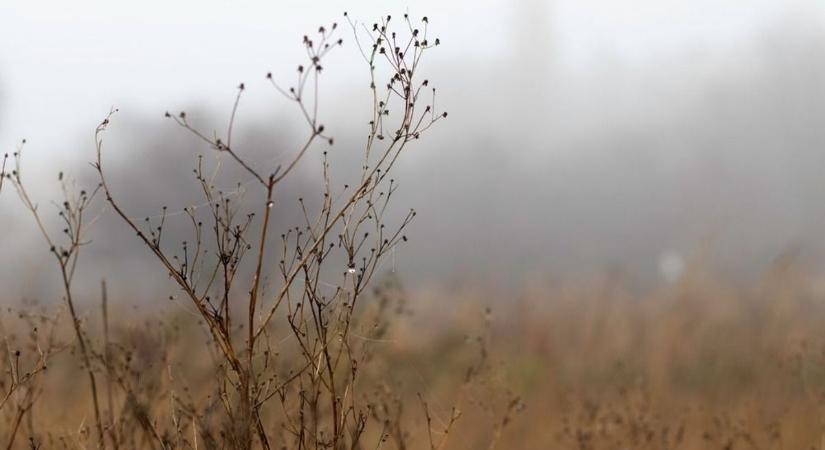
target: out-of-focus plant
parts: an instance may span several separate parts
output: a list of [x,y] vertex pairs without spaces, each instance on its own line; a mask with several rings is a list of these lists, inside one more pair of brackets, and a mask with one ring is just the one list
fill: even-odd
[[88,212],[101,188],[100,184],[91,192],[79,188],[60,172],[58,176],[63,195],[62,204],[55,204],[62,230],[58,237],[47,225],[38,204],[34,202],[26,188],[21,164],[25,139],[14,154],[14,167],[9,177],[24,207],[30,212],[41,235],[56,263],[59,270],[65,303],[69,312],[76,340],[87,376],[91,393],[90,397],[94,411],[95,428],[97,433],[98,441],[102,446],[104,435],[95,370],[93,366],[93,350],[84,333],[80,313],[75,303],[73,284],[81,250],[87,244],[86,237],[90,222]]

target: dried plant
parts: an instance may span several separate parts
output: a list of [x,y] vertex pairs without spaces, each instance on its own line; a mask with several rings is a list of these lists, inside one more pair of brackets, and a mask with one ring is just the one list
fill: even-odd
[[5,152],[2,161],[2,165],[0,165],[0,193],[2,193],[4,184],[5,184],[5,180],[11,177],[11,174],[6,174],[6,168],[9,158],[9,154]]
[[46,225],[37,204],[33,201],[25,187],[22,171],[21,162],[25,141],[23,141],[14,154],[15,168],[11,173],[10,179],[15,188],[24,207],[30,212],[43,239],[46,243],[59,268],[65,303],[68,309],[76,340],[88,378],[94,410],[95,426],[99,442],[102,444],[104,435],[100,412],[100,408],[95,370],[92,364],[92,350],[83,331],[80,314],[76,306],[73,294],[73,283],[81,250],[87,243],[86,238],[87,230],[90,224],[87,213],[100,189],[100,185],[90,192],[78,188],[61,173],[57,176],[63,192],[63,203],[55,205],[62,228],[62,237],[59,241]]
[[[391,276],[378,283],[384,263],[407,238],[405,232],[417,213],[413,210],[399,212],[392,206],[399,186],[392,176],[402,153],[448,115],[435,107],[436,92],[422,73],[422,61],[441,40],[429,36],[429,20],[385,17],[368,27],[344,17],[365,65],[368,82],[366,137],[353,154],[351,143],[340,151],[322,120],[322,83],[329,54],[344,44],[337,23],[302,38],[307,60],[297,67],[292,85],[281,85],[270,72],[264,79],[277,95],[293,105],[305,131],[303,139],[282,164],[262,168],[233,137],[241,101],[250,89],[239,84],[224,132],[208,131],[184,111],[164,116],[210,150],[208,155],[196,155],[193,173],[201,204],[174,211],[162,204],[156,216],[134,218],[119,196],[118,181],[105,164],[104,135],[118,110],[113,109],[94,131],[96,188],[86,191],[60,172],[63,199],[56,205],[59,228],[32,198],[21,170],[25,140],[11,156],[5,155],[0,172],[0,192],[8,181],[30,214],[59,271],[72,346],[61,343],[59,314],[20,312],[16,329],[28,330],[26,347],[0,319],[0,357],[9,364],[0,374],[0,418],[10,431],[0,430],[7,448],[216,449],[379,449],[392,442],[399,448],[446,449],[460,441],[452,438],[466,403],[488,411],[496,418],[488,448],[495,448],[521,402],[516,399],[500,408],[473,398],[474,383],[492,375],[489,354],[489,319],[484,338],[467,341],[478,352],[460,373],[455,399],[432,398],[433,393],[419,390],[413,395],[391,378],[390,359],[380,346],[391,342],[391,325],[409,313],[399,281]],[[100,288],[100,315],[83,315],[77,298],[76,275],[91,227],[103,212],[113,212],[119,224],[130,230],[178,291],[168,297],[185,313],[160,319],[112,318],[109,291],[104,280]],[[62,367],[57,386],[84,403],[74,406],[79,424],[63,417],[55,421],[76,426],[69,430],[44,425],[58,413],[44,407],[36,419],[33,407],[48,391],[46,369],[58,352],[71,347],[81,367]],[[289,198],[287,186],[310,161],[320,161],[321,182],[313,194]],[[360,162],[356,173],[333,169],[334,150]],[[277,217],[291,217],[289,209],[299,212],[299,222],[281,230]],[[83,390],[75,388],[77,377],[85,381]],[[222,189],[228,182],[237,189]]]
[[[304,36],[303,44],[309,59],[297,69],[296,84],[284,88],[266,74],[273,87],[298,109],[307,126],[306,139],[287,164],[266,171],[255,168],[234,145],[232,136],[236,112],[246,85],[240,84],[225,135],[207,133],[192,124],[185,112],[165,115],[219,154],[226,155],[249,175],[263,198],[249,209],[217,188],[200,157],[194,172],[207,208],[186,208],[185,213],[192,225],[189,239],[171,244],[163,240],[168,214],[166,206],[154,223],[149,217],[142,224],[130,216],[115,196],[104,170],[102,137],[114,111],[96,129],[97,155],[96,168],[109,205],[152,253],[188,299],[207,328],[221,367],[219,396],[224,415],[220,423],[205,423],[200,427],[202,434],[219,425],[222,445],[242,449],[288,445],[295,448],[358,448],[369,417],[368,406],[360,404],[357,393],[358,359],[350,334],[356,308],[385,257],[407,237],[402,233],[416,214],[411,210],[395,227],[386,224],[389,203],[398,185],[389,175],[403,150],[448,114],[435,111],[435,91],[418,75],[423,56],[441,42],[428,36],[428,18],[415,25],[406,14],[395,32],[389,15],[368,29],[348,20],[369,70],[372,109],[360,177],[336,187],[326,150],[323,154],[323,191],[317,208],[300,198],[295,206],[302,211],[304,222],[280,233],[280,252],[272,256],[270,219],[275,210],[279,188],[315,144],[334,145],[320,120],[320,87],[324,58],[342,43],[337,24],[319,29],[315,37]],[[281,417],[264,417],[266,404],[277,401],[283,405]],[[276,341],[271,332],[284,327],[291,332],[290,342]],[[277,273],[275,292],[265,294],[264,279]],[[280,361],[277,354],[291,345],[295,354],[291,361]],[[247,277],[242,268],[251,257],[251,274]],[[273,431],[264,424],[275,420],[282,425]],[[218,440],[210,435],[206,442]]]
[[[0,319],[0,335],[2,335],[2,346],[0,346],[0,357],[7,364],[0,375],[0,415],[8,415],[10,425],[4,448],[9,449],[13,448],[25,416],[29,415],[30,442],[32,441],[35,427],[31,418],[32,410],[36,402],[43,395],[42,378],[53,355],[65,348],[57,341],[56,332],[59,314],[49,315],[44,312],[34,312],[22,311],[18,313],[20,319],[26,323],[28,331],[24,339],[20,339],[13,333],[9,332]],[[13,314],[12,308],[7,308],[9,315]]]

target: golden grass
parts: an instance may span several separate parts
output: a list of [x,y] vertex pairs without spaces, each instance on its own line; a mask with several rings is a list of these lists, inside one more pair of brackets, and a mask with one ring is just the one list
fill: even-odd
[[[387,328],[380,338],[367,338],[377,322],[377,299],[370,300],[353,335],[369,349],[366,367],[357,387],[364,399],[382,413],[388,427],[399,427],[400,443],[389,433],[381,448],[428,448],[427,411],[437,440],[453,414],[459,415],[443,447],[453,449],[499,448],[642,449],[790,449],[821,448],[825,419],[825,308],[816,280],[796,264],[776,267],[746,288],[694,273],[678,284],[637,295],[624,288],[621,280],[607,278],[580,284],[534,283],[514,293],[474,287],[408,292],[386,301],[381,323]],[[200,404],[214,392],[214,359],[208,355],[204,331],[170,306],[164,311],[142,311],[142,321],[116,320],[110,325],[121,363],[127,367],[140,398],[132,406],[124,395],[114,395],[115,421],[129,422],[130,408],[141,404],[147,419],[169,434],[177,398]],[[42,395],[22,426],[22,433],[49,448],[91,446],[89,396],[76,358],[68,349],[55,358],[44,378]],[[5,315],[6,329],[24,333],[32,327],[24,320]],[[129,446],[153,448],[136,425]],[[101,342],[99,327],[89,327],[92,342]],[[58,336],[71,343],[70,330],[63,324]],[[381,420],[367,434],[377,442]],[[6,424],[14,417],[7,407],[3,412]],[[476,370],[472,381],[466,382],[468,370]],[[13,343],[24,339],[9,331]],[[22,439],[18,448],[27,448],[29,441]],[[264,418],[278,414],[266,408]]]

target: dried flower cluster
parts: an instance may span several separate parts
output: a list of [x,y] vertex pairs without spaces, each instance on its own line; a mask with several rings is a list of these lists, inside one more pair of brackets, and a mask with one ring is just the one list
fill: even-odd
[[[390,392],[361,384],[362,374],[370,372],[370,341],[380,340],[387,327],[379,325],[388,308],[385,300],[372,309],[360,306],[365,295],[382,298],[381,290],[369,291],[386,257],[407,238],[404,232],[416,214],[412,209],[398,221],[390,218],[391,202],[398,185],[391,175],[402,152],[448,115],[435,109],[435,90],[420,74],[423,57],[441,41],[428,35],[429,19],[414,22],[407,14],[399,21],[389,16],[367,28],[345,16],[368,70],[371,111],[361,156],[363,163],[356,178],[336,183],[328,154],[335,141],[321,121],[321,83],[326,57],[343,43],[338,24],[320,27],[315,34],[302,37],[307,60],[297,67],[295,83],[282,87],[271,73],[265,75],[274,90],[295,106],[306,127],[305,138],[286,163],[264,170],[249,161],[233,139],[236,113],[248,86],[240,83],[225,133],[202,131],[184,111],[164,115],[210,148],[217,157],[231,160],[251,179],[245,193],[254,199],[251,205],[216,187],[214,172],[200,155],[193,173],[203,198],[203,207],[188,207],[177,213],[162,205],[157,216],[136,219],[128,214],[108,176],[102,137],[117,110],[113,109],[95,130],[97,187],[84,191],[59,173],[65,201],[57,208],[63,232],[54,234],[27,190],[21,167],[23,147],[2,162],[0,191],[7,180],[14,186],[24,207],[30,212],[59,269],[64,299],[74,334],[73,343],[85,374],[92,416],[80,430],[86,448],[250,448],[343,449],[375,448],[392,437],[403,446],[407,437],[393,408],[385,405]],[[102,344],[88,335],[93,323],[78,310],[73,280],[93,222],[91,209],[112,211],[153,255],[158,265],[173,281],[186,303],[208,335],[203,361],[191,364],[207,367],[213,381],[209,392],[178,391],[169,335],[157,335],[152,358],[139,347],[110,337],[108,296],[105,281],[102,286]],[[13,408],[13,427],[8,435],[8,449],[24,443],[18,438],[21,422],[31,411],[39,392],[39,379],[53,353],[67,347],[39,329],[55,330],[58,319],[42,314],[28,339],[36,357],[23,357],[7,339],[3,352],[10,362],[0,408]],[[317,199],[291,201],[282,197],[282,187],[305,157],[321,144],[323,180]],[[454,407],[448,423],[435,435],[431,410],[424,396],[420,397],[432,449],[441,448],[460,412]],[[303,221],[284,230],[274,230],[271,218],[283,208],[300,208]],[[171,239],[167,230],[174,216],[189,222],[189,233],[185,240]],[[169,367],[166,380],[148,378],[142,365],[151,359]],[[31,419],[28,444],[35,449],[45,444]],[[49,433],[49,445],[71,446],[69,437]],[[163,414],[154,412],[159,391],[171,405]],[[376,408],[374,401],[384,402],[385,408]],[[15,168],[6,173],[10,160]]]

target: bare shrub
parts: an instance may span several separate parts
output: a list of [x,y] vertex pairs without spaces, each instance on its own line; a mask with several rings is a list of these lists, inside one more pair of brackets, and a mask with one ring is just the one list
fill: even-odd
[[[368,132],[360,157],[363,162],[357,177],[338,182],[324,149],[322,161],[323,184],[315,199],[281,199],[280,190],[306,156],[320,146],[331,148],[335,142],[321,121],[320,86],[326,56],[344,43],[337,24],[319,28],[314,35],[302,38],[308,59],[297,68],[297,79],[292,86],[281,86],[267,73],[273,89],[295,105],[306,126],[306,137],[287,163],[262,170],[249,162],[233,140],[236,113],[247,87],[240,83],[225,133],[203,131],[183,112],[165,115],[216,153],[218,160],[198,156],[194,172],[204,205],[173,212],[163,205],[157,217],[133,218],[119,201],[105,170],[103,136],[115,110],[95,130],[96,168],[100,184],[93,191],[78,190],[60,174],[64,197],[57,213],[64,226],[59,242],[26,189],[21,170],[22,147],[14,154],[15,170],[5,175],[6,156],[0,181],[11,180],[25,208],[30,212],[59,269],[66,304],[89,387],[96,446],[174,448],[363,448],[368,425],[376,416],[362,396],[359,378],[370,353],[353,338],[362,300],[389,253],[407,239],[403,232],[416,215],[413,210],[395,219],[390,204],[398,185],[391,175],[402,152],[448,114],[435,110],[435,91],[420,74],[423,56],[441,42],[429,35],[427,17],[416,23],[406,15],[400,21],[389,16],[367,28],[346,18],[368,70],[372,114],[367,118]],[[102,346],[90,339],[74,298],[73,281],[89,223],[88,210],[101,192],[109,208],[133,231],[180,290],[209,337],[207,347],[195,350],[214,379],[209,392],[180,391],[168,340],[161,335],[123,334],[113,341],[109,328],[108,294],[104,283],[102,291]],[[14,397],[18,418],[30,408],[36,390],[27,386],[51,352],[49,344],[26,376],[21,376],[8,344],[5,351],[13,362],[6,399]],[[248,178],[233,181],[239,191],[230,193],[216,186],[223,158],[238,166]],[[285,230],[272,230],[271,217],[284,208],[299,208],[303,221]],[[169,226],[179,226],[181,217],[191,226],[185,240],[169,242]],[[172,404],[160,422],[155,403],[161,397]],[[100,374],[105,377],[106,408],[101,406]],[[380,443],[386,433],[372,433]],[[422,404],[429,421],[430,413],[422,397]],[[25,387],[26,395],[13,395]]]

